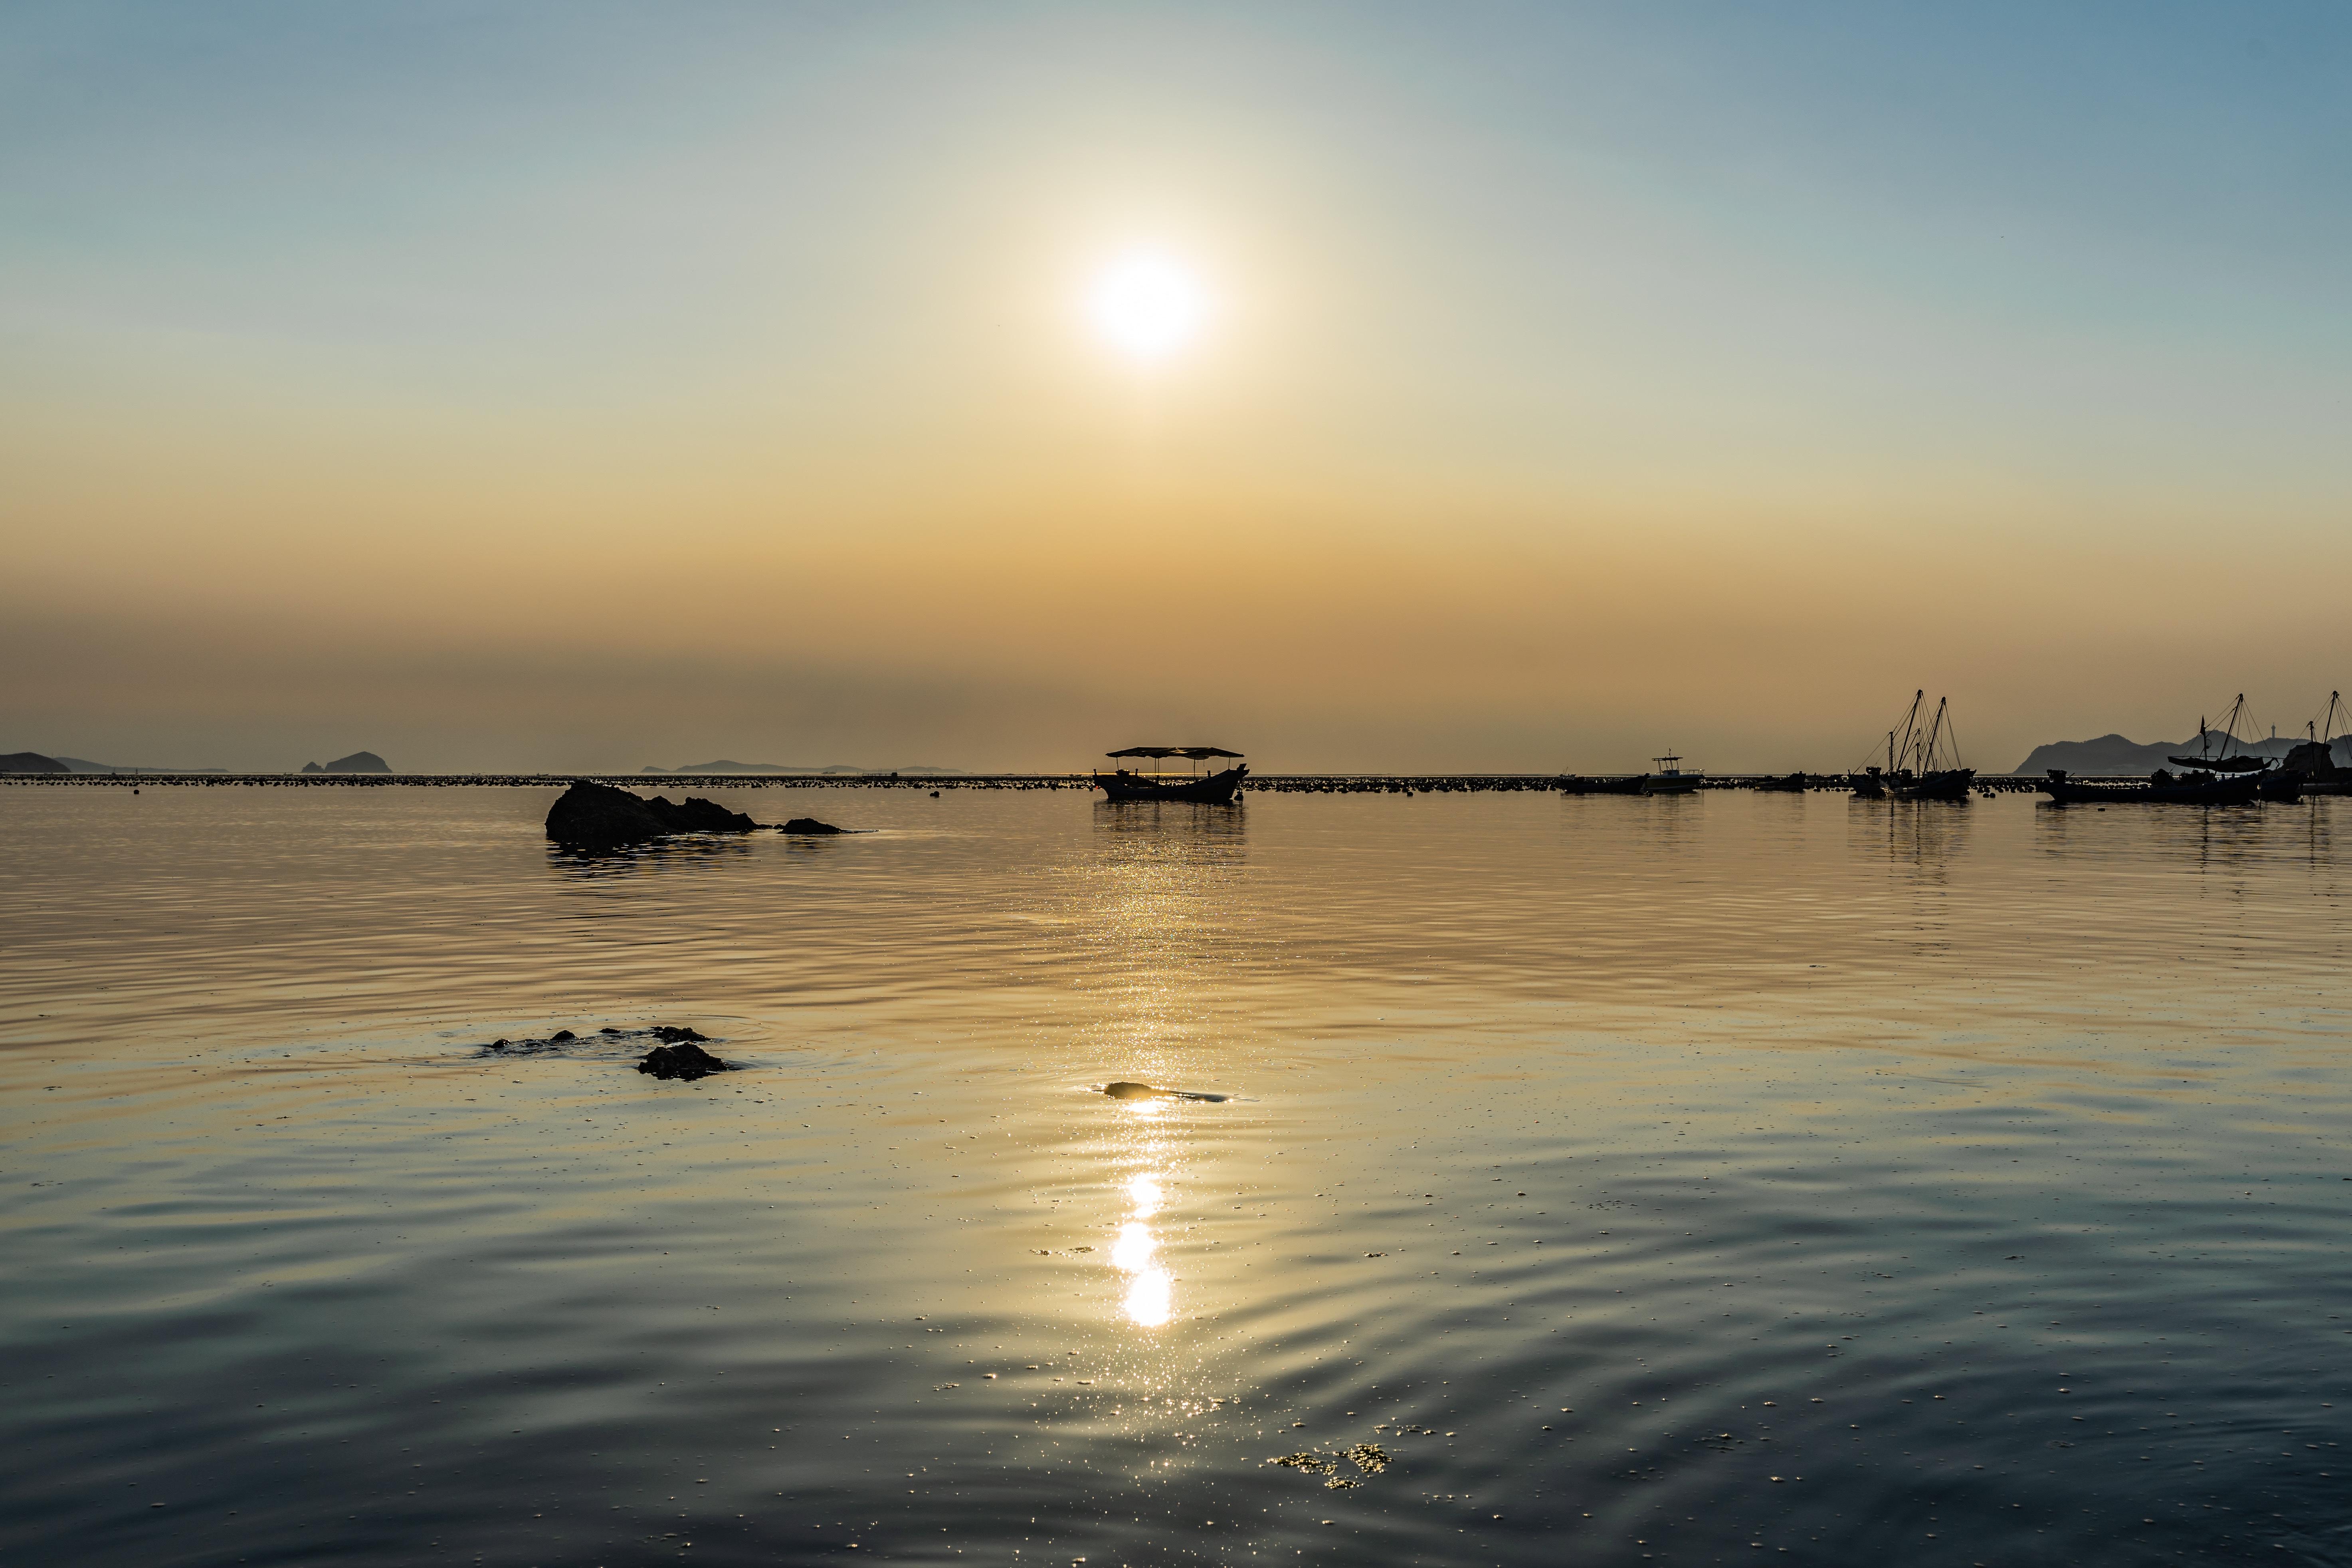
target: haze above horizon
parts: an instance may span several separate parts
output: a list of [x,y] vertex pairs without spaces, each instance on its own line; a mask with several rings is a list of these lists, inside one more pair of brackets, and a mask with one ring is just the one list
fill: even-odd
[[371,747],[415,770],[593,768],[675,756],[919,756],[967,769],[1071,768],[1140,736],[1207,736],[1275,772],[1633,770],[1672,744],[1695,765],[1831,770],[1861,759],[1916,687],[1950,697],[1969,753],[1999,769],[2054,739],[2187,734],[2242,689],[2285,733],[2352,681],[2339,585],[2351,561],[2340,421],[2352,382],[2339,277],[2352,226],[2352,17],[2330,6],[1294,6],[288,5],[18,7],[0,16],[0,461],[10,568],[0,575],[0,748],[229,768]]

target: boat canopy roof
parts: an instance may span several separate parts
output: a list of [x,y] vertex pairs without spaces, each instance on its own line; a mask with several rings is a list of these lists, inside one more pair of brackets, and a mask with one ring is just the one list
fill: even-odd
[[1212,758],[1240,758],[1244,753],[1213,746],[1160,746],[1139,745],[1107,752],[1107,756],[1113,759],[1135,757],[1154,758],[1182,757],[1194,760]]

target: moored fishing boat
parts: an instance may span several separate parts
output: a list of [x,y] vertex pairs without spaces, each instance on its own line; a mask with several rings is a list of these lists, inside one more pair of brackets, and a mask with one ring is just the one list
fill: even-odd
[[2291,803],[2299,800],[2305,783],[2302,773],[2272,768],[2270,760],[2244,752],[2234,731],[2245,710],[2245,697],[2241,693],[2228,712],[2222,729],[2217,731],[2200,719],[2198,755],[2168,757],[2168,762],[2193,771],[2179,774],[2159,767],[2145,782],[2071,780],[2064,770],[2050,770],[2047,779],[2037,786],[2059,804],[2189,804],[2209,805],[2241,805],[2263,801]]
[[2340,693],[2332,692],[2324,721],[2308,721],[2306,742],[2294,744],[2281,763],[2281,773],[2294,777],[2302,795],[2332,795],[2352,794],[2352,771],[2335,763],[2335,720],[2343,712]]
[[[1238,761],[1235,766],[1209,774],[1175,774],[1146,773],[1121,769],[1108,774],[1097,769],[1090,777],[1091,787],[1103,791],[1108,803],[1160,801],[1231,805],[1249,769]],[[1212,758],[1237,759],[1243,754],[1217,747],[1134,746],[1106,754],[1110,758],[1165,759],[1178,756],[1195,761]]]
[[2233,703],[2220,731],[2212,731],[2200,716],[2199,726],[2199,754],[2194,757],[2170,756],[2168,762],[2194,771],[2177,778],[2162,769],[2151,775],[2151,784],[2165,786],[2209,787],[2221,783],[2252,784],[2254,798],[2285,804],[2300,801],[2305,783],[2301,773],[2274,767],[2272,760],[2244,751],[2233,731],[2245,714],[2246,697],[2241,692]]
[[1645,795],[1694,794],[1702,787],[1705,777],[1704,772],[1681,770],[1679,757],[1671,753],[1653,759],[1660,771],[1641,776],[1639,793]]
[[2058,804],[2185,804],[2207,805],[2254,805],[2261,797],[2262,775],[2248,773],[2230,775],[2207,773],[2179,776],[2159,769],[2145,783],[2070,780],[2063,769],[2053,769],[2037,787]]
[[1948,698],[1941,698],[1928,725],[1922,727],[1917,722],[1925,699],[1923,689],[1917,691],[1897,742],[1892,740],[1885,788],[1894,799],[1912,801],[1964,801],[1969,799],[1976,771],[1960,765],[1948,719]]

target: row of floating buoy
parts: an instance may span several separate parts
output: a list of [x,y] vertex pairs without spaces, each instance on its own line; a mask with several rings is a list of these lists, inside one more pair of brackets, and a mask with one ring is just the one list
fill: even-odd
[[[937,794],[945,790],[1084,790],[1093,787],[1085,775],[838,776],[711,774],[301,774],[26,773],[0,775],[9,784],[132,786],[140,784],[260,787],[554,787],[582,779],[642,789],[684,786],[697,788],[910,788]],[[1349,776],[1344,775],[1252,775],[1240,783],[1244,792],[1298,794],[1418,794],[1557,791],[1563,781],[1553,775]],[[1979,778],[1975,793],[1988,797],[1998,792],[2030,792],[2037,786],[2031,779]],[[1785,784],[1786,774],[1770,778],[1712,777],[1699,787],[1710,789],[1753,789],[1769,784]],[[1807,790],[1843,792],[1851,786],[1843,775],[1807,775]]]

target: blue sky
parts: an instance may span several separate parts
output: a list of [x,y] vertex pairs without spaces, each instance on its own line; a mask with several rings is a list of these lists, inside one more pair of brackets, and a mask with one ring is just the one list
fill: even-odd
[[[0,450],[20,545],[0,613],[36,642],[170,643],[173,679],[28,653],[44,676],[0,702],[0,744],[242,763],[396,734],[421,765],[592,765],[616,751],[844,752],[1043,765],[1110,725],[1225,724],[1294,739],[1300,765],[1603,765],[1645,755],[1655,727],[1766,767],[1813,762],[1914,684],[1950,688],[2004,751],[2079,731],[2179,729],[2217,686],[2250,686],[2289,720],[2340,679],[2341,634],[2280,639],[2259,620],[2183,637],[2189,605],[2220,598],[2322,626],[2345,564],[2349,20],[2334,6],[18,6],[0,15]],[[548,610],[549,599],[703,621],[753,685],[731,703],[612,709],[523,675],[515,649],[575,638],[586,664],[649,650]],[[1132,239],[1197,265],[1225,309],[1194,360],[1141,385],[1071,327],[1086,268]],[[1250,643],[1247,664],[1107,683],[1041,626],[1099,624],[1106,601]],[[274,666],[268,651],[330,624],[347,645],[332,669]],[[1843,624],[1893,667],[1824,673],[1825,628]],[[1612,651],[1668,618],[1681,653],[1629,668]],[[1153,557],[1167,540],[1213,542],[1222,567]],[[762,704],[756,679],[825,700]],[[417,660],[426,628],[463,673]]]

